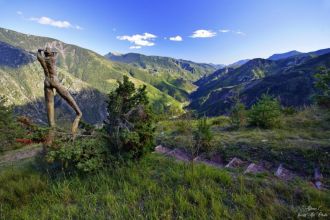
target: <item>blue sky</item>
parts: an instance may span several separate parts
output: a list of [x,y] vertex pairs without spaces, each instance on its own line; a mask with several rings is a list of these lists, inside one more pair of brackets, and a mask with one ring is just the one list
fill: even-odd
[[330,0],[152,0],[87,0],[81,1],[73,0],[40,1],[30,0],[0,0],[0,27],[6,28],[29,34],[52,37],[57,39],[93,50],[103,55],[110,51],[123,53],[134,52],[150,55],[159,55],[187,59],[200,62],[207,62],[228,64],[241,59],[261,57],[265,58],[274,53],[279,53],[291,50],[298,50],[304,52],[330,47]]

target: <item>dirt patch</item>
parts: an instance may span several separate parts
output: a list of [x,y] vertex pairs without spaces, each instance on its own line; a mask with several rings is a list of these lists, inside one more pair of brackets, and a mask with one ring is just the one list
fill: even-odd
[[38,145],[32,145],[15,151],[11,151],[0,156],[0,165],[2,165],[13,162],[18,161],[24,159],[31,158],[35,156],[40,152],[42,151],[42,145],[40,144],[36,144]]

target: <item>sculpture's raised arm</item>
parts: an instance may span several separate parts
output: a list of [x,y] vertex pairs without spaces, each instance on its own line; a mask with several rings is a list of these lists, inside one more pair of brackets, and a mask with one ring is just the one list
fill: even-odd
[[46,66],[45,59],[42,53],[44,50],[42,49],[38,49],[37,58],[41,65],[44,70],[45,74],[48,75],[48,71]]
[[40,59],[43,59],[42,51],[45,51],[42,49],[38,49],[37,56],[37,58],[40,62]]

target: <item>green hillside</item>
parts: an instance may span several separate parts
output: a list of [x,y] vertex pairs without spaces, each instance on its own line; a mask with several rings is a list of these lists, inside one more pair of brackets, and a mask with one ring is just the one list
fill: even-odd
[[[186,101],[190,92],[194,91],[196,87],[193,82],[197,80],[202,76],[211,74],[216,70],[216,66],[210,64],[198,63],[180,59],[176,59],[168,57],[154,56],[148,56],[136,53],[131,53],[120,55],[112,53],[108,53],[105,57],[115,62],[129,64],[133,67],[137,68],[141,71],[133,72],[134,77],[141,79],[150,83],[162,91],[165,91],[172,96],[181,101]],[[146,72],[150,74],[145,75]]]
[[216,70],[215,66],[211,64],[199,63],[194,62],[180,59],[176,59],[168,57],[156,56],[148,56],[141,54],[135,53],[131,53],[120,55],[112,53],[108,53],[108,54],[104,56],[113,61],[117,61],[117,62],[130,64],[137,67],[151,71],[156,75],[161,75],[163,74],[168,77],[171,76],[179,76],[187,80],[198,80],[201,76],[210,74]]
[[[123,75],[127,75],[134,79],[133,81],[139,84],[146,84],[152,104],[156,105],[158,109],[169,109],[178,114],[182,109],[182,104],[174,98],[156,88],[150,84],[153,81],[142,81],[148,78],[148,73],[128,65],[112,62],[106,59],[102,56],[92,51],[76,46],[64,43],[55,39],[28,35],[5,29],[0,28],[0,41],[20,50],[25,53],[34,55],[38,48],[43,48],[46,46],[50,46],[58,51],[58,61],[57,65],[60,79],[63,81],[64,85],[72,90],[71,92],[78,96],[82,90],[89,91],[90,98],[97,96],[102,97],[115,88],[117,80],[122,80]],[[1,95],[8,97],[10,104],[19,105],[33,105],[40,110],[40,102],[43,101],[43,72],[39,64],[34,58],[30,63],[15,67],[9,67],[5,65],[0,65],[1,81]],[[94,123],[102,121],[104,114],[99,112],[100,117],[85,115],[86,120]],[[89,98],[82,94],[79,96],[84,97],[83,101],[78,102],[83,109],[89,107],[87,103],[96,101]],[[20,57],[18,56],[11,57],[11,63]],[[98,103],[104,102],[104,98],[101,100],[97,100]],[[91,118],[96,118],[99,120],[87,120]],[[140,78],[131,76],[135,74]],[[93,113],[87,109],[86,111]],[[102,93],[103,95],[97,94]]]

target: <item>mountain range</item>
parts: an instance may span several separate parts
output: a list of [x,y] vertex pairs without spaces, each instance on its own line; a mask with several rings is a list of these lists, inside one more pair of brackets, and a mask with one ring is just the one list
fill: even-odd
[[[17,113],[27,115],[40,122],[46,122],[43,94],[43,83],[44,79],[43,72],[40,65],[36,59],[36,52],[39,48],[52,47],[58,52],[57,67],[60,81],[69,89],[81,107],[85,121],[92,123],[102,122],[106,116],[105,106],[106,95],[117,86],[116,80],[122,80],[123,75],[127,75],[134,84],[138,86],[145,84],[153,107],[156,112],[169,112],[172,114],[179,114],[188,101],[189,93],[197,87],[192,83],[203,74],[209,74],[215,71],[215,67],[211,65],[194,63],[189,61],[181,61],[169,58],[159,58],[159,65],[154,65],[152,69],[147,65],[145,67],[119,62],[112,61],[105,57],[90,50],[62,42],[56,39],[25,34],[2,28],[0,28],[0,95],[6,97],[9,104],[15,105]],[[58,118],[62,118],[73,113],[63,100],[56,96],[55,105]],[[164,60],[165,64],[161,65],[161,60]],[[146,60],[146,64],[150,61]]]
[[242,65],[236,68],[227,67],[216,71],[208,76],[203,77],[196,82],[198,89],[190,95],[191,101],[189,108],[196,110],[199,114],[211,116],[228,113],[233,104],[233,97],[239,95],[241,101],[248,107],[254,104],[262,94],[266,93],[279,99],[282,105],[287,106],[295,106],[295,107],[312,104],[313,100],[313,96],[316,92],[314,88],[314,75],[320,66],[330,68],[330,49],[323,49],[314,52],[304,53],[291,52],[283,54],[276,54],[270,57],[272,59],[263,59],[259,58],[253,59]]
[[[8,99],[8,104],[12,104],[16,106],[17,112],[26,114],[31,117],[37,119],[41,122],[47,121],[44,116],[45,112],[43,94],[43,85],[44,77],[42,68],[36,59],[36,52],[38,48],[53,47],[58,53],[57,66],[59,78],[77,100],[83,112],[85,121],[92,123],[102,122],[106,116],[105,105],[106,94],[113,90],[117,85],[116,80],[122,80],[123,75],[127,75],[138,86],[143,84],[147,85],[148,94],[152,104],[156,110],[162,111],[166,110],[176,113],[182,112],[183,103],[171,96],[166,92],[161,91],[151,84],[155,84],[160,81],[159,77],[153,75],[148,71],[125,64],[110,61],[103,56],[96,53],[90,50],[73,45],[67,44],[55,39],[24,34],[16,32],[11,30],[0,28],[0,84],[1,82],[0,94]],[[73,113],[67,105],[62,100],[57,97],[55,106],[59,115],[67,115],[68,112]]]
[[[0,27],[0,96],[5,96],[8,100],[8,104],[13,104],[17,113],[27,115],[42,123],[46,122],[43,92],[43,72],[36,58],[37,49],[49,46],[55,49],[58,53],[57,65],[59,78],[64,85],[73,95],[82,109],[85,121],[91,123],[100,123],[106,118],[106,102],[107,94],[117,86],[116,80],[122,80],[123,75],[127,75],[136,86],[145,84],[153,107],[156,112],[177,115],[183,112],[185,105],[201,114],[216,115],[227,113],[232,105],[232,96],[239,92],[240,98],[247,106],[251,106],[264,92],[279,98],[282,104],[286,106],[299,106],[310,104],[315,90],[313,84],[313,75],[321,65],[330,68],[330,48],[307,53],[295,51],[279,54],[275,54],[266,59],[261,58],[241,60],[228,66],[203,63],[198,63],[186,60],[157,56],[148,56],[136,53],[120,54],[110,52],[104,56],[90,50],[62,42],[56,39],[25,34],[6,29]],[[69,117],[73,117],[73,112],[62,99],[57,96],[55,102],[57,117],[65,120]]]

